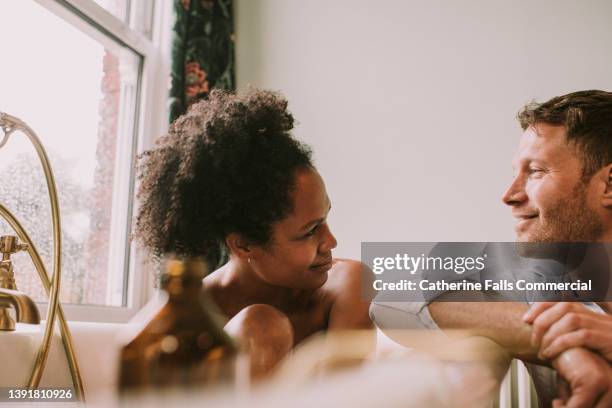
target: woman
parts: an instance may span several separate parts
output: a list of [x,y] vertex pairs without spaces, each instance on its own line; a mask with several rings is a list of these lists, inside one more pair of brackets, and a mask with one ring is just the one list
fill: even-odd
[[253,377],[265,375],[298,343],[320,330],[372,328],[368,313],[369,302],[362,298],[362,270],[360,262],[332,259],[336,241],[327,222],[331,204],[322,179],[313,165],[309,148],[294,139],[289,133],[295,120],[287,110],[287,101],[275,93],[253,89],[243,96],[214,90],[207,101],[199,102],[173,124],[168,135],[160,139],[155,148],[143,155],[141,164],[140,209],[137,219],[137,236],[156,255],[175,253],[182,256],[208,256],[222,246],[229,255],[229,262],[205,278],[204,285],[229,321],[225,329],[249,345]]

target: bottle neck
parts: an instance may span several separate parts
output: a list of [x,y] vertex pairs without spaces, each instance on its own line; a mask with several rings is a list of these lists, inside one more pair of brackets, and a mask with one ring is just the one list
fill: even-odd
[[197,276],[174,276],[162,275],[161,288],[168,293],[170,300],[178,300],[183,299],[185,300],[192,299],[196,300],[203,295],[202,284],[202,279]]
[[171,259],[166,262],[166,268],[161,278],[161,288],[168,293],[170,300],[187,300],[191,299],[195,300],[199,298],[203,295],[202,286],[202,280],[208,271],[206,263],[200,259],[195,258],[193,259],[181,260]]

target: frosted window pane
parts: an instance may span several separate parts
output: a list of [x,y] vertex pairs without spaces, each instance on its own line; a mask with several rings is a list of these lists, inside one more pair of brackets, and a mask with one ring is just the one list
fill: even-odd
[[[34,2],[28,1],[0,2],[0,14],[4,17],[0,29],[0,38],[11,39],[3,42],[3,55],[0,79],[0,110],[20,118],[30,125],[42,140],[52,164],[59,193],[63,232],[63,264],[61,302],[70,303],[120,306],[124,304],[124,268],[129,200],[137,84],[141,59],[134,52],[99,35],[93,39]],[[22,133],[15,133],[0,153],[0,201],[18,217],[28,231],[50,270],[52,250],[50,212],[46,187],[41,167],[33,148]],[[17,287],[38,301],[47,300],[27,253],[15,255]],[[7,223],[0,219],[0,234],[14,234]]]

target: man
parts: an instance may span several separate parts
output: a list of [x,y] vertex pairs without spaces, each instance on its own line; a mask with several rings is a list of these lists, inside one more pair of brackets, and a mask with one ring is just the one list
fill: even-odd
[[[527,105],[518,116],[523,131],[514,165],[516,175],[503,198],[517,220],[516,228],[517,242],[612,242],[612,93],[601,91],[582,91],[554,98],[545,103]],[[539,304],[530,309],[526,303],[479,303],[434,301],[426,306],[411,310],[418,320],[429,328],[466,329],[474,334],[489,337],[504,347],[515,357],[529,363],[552,366],[569,385],[556,402],[560,406],[612,406],[612,334],[611,303],[592,304],[596,312],[579,303],[549,303]],[[548,405],[554,396],[554,389],[550,388],[551,370],[531,369],[540,401]],[[386,319],[372,306],[372,316],[377,323]]]
[[[524,242],[612,242],[612,93],[600,91],[583,91],[555,98],[543,104],[527,106],[518,116],[523,132],[514,166],[517,174],[502,200],[512,208],[513,215],[517,220],[516,228],[517,240]],[[593,368],[596,374],[603,372],[603,385],[612,360],[611,304],[602,302],[599,306],[607,313],[599,314],[578,303],[548,303],[536,304],[523,317],[523,321],[534,326],[530,339],[531,352],[538,352],[537,357],[543,361],[550,361],[566,380],[570,380],[572,366],[582,362],[565,363],[566,355],[577,352],[572,348],[586,347],[598,353],[601,358],[586,354],[584,365]],[[596,397],[578,395],[567,401],[578,404],[595,405]],[[612,406],[612,390],[607,389],[598,405]],[[434,315],[444,314],[444,310],[437,310]],[[608,373],[608,388],[611,381]]]

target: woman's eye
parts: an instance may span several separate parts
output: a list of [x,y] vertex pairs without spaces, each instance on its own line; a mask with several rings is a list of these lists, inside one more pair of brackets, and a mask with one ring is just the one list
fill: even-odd
[[319,227],[320,224],[313,228],[304,235],[304,237],[310,237],[314,235]]

